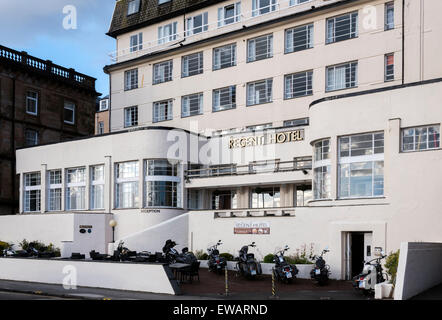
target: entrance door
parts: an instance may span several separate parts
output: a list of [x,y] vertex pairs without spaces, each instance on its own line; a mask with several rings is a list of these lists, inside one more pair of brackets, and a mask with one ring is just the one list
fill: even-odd
[[348,232],[345,236],[345,254],[344,263],[346,271],[345,274],[345,278],[349,280],[361,273],[364,265],[364,262],[370,260],[373,254],[372,245],[372,232]]

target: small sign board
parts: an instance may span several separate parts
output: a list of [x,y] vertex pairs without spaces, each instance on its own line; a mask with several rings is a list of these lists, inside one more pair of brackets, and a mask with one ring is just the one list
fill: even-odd
[[270,224],[267,222],[263,222],[249,221],[247,222],[236,222],[234,226],[234,234],[248,234],[265,235],[269,235],[270,233]]

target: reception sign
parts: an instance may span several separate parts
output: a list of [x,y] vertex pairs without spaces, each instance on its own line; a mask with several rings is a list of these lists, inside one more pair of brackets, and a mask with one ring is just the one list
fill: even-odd
[[267,222],[256,222],[251,221],[247,222],[236,222],[234,226],[234,234],[249,234],[266,235],[270,234],[270,224]]

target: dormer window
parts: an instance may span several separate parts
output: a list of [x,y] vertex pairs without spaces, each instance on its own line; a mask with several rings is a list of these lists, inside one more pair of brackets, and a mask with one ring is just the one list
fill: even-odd
[[135,14],[135,13],[139,12],[140,6],[140,0],[130,0],[128,4],[128,8],[127,15]]

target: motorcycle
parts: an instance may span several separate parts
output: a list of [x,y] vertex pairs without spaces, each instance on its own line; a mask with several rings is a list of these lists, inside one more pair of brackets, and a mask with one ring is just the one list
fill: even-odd
[[276,253],[273,260],[275,263],[274,271],[276,277],[279,281],[287,283],[291,283],[298,273],[299,271],[295,265],[292,265],[288,263],[284,257],[284,253],[290,249],[287,245],[284,248]]
[[181,253],[180,253],[174,248],[177,244],[177,243],[169,239],[170,240],[167,240],[163,248],[163,251],[165,259],[169,264],[178,263],[191,264],[197,261],[197,260],[193,253],[189,251],[187,247],[183,248]]
[[255,258],[254,254],[248,252],[248,248],[251,247],[253,248],[256,247],[255,242],[253,242],[249,245],[244,245],[239,252],[238,261],[236,265],[236,269],[239,274],[249,279],[253,279],[258,275],[262,275],[262,270],[261,265]]
[[365,262],[364,267],[361,274],[353,278],[353,285],[356,290],[361,290],[364,295],[373,294],[375,289],[376,284],[384,282],[388,280],[388,275],[384,279],[384,275],[381,263],[382,259],[387,258],[383,251],[380,257],[371,260],[367,262]]
[[216,244],[212,246],[207,249],[209,258],[208,259],[208,263],[209,271],[212,271],[217,273],[220,274],[224,271],[227,265],[226,259],[224,257],[220,257],[220,254],[218,248],[221,244],[222,244],[220,239]]
[[329,278],[330,273],[331,275],[329,264],[328,266],[323,258],[323,255],[328,252],[329,252],[328,248],[325,248],[322,252],[320,256],[312,256],[314,257],[312,258],[316,260],[313,268],[310,273],[311,279],[315,282],[320,285],[324,285],[328,282]]

